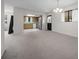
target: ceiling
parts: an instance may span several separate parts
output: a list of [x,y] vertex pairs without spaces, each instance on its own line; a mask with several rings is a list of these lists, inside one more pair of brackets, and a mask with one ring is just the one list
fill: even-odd
[[[41,12],[48,12],[52,9],[57,7],[56,3],[57,5],[57,0],[4,0],[6,6],[7,4],[13,6],[14,7],[18,7],[30,10]],[[78,2],[78,0],[59,0],[59,4],[61,8],[74,4]]]

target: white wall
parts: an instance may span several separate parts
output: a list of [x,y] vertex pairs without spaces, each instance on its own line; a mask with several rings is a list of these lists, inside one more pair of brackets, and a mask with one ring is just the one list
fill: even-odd
[[78,8],[78,2],[75,3],[65,7],[63,7],[64,11],[68,10],[72,10],[73,9]]
[[[4,23],[5,29],[5,31],[8,31],[9,30],[9,26],[11,18],[11,14],[12,16],[14,11],[13,8],[13,7],[8,5],[4,5],[4,16],[7,15],[7,21],[6,19],[7,23],[8,24]],[[4,20],[5,20],[5,19],[4,18]]]
[[38,21],[38,25],[39,29],[43,30],[42,29],[42,17],[37,18],[40,19]]
[[[78,37],[78,10],[73,10],[72,13],[72,22],[64,22],[64,18],[65,20],[64,16],[65,18],[64,13],[57,13],[51,12],[53,13],[48,13],[48,15],[52,15],[52,31],[53,31],[65,34],[71,36]],[[65,10],[63,11],[70,10],[78,8],[78,3],[74,4],[73,4],[69,6],[67,6],[63,8]]]
[[4,24],[5,28],[5,30],[7,30],[8,32],[9,29],[11,17],[12,14],[13,16],[13,11],[12,13],[10,12],[6,12],[8,13],[4,12],[7,13],[4,15],[7,15],[7,25],[6,23]]
[[42,30],[46,30],[46,24],[47,26],[46,22],[47,16],[48,15],[44,14],[42,16]]
[[18,34],[23,32],[24,19],[25,14],[25,10],[20,8],[16,8],[15,6],[14,11],[14,29],[13,27],[14,31],[14,34]]
[[5,50],[4,41],[4,2],[5,1],[1,0],[1,56],[2,56]]
[[77,10],[73,10],[75,11],[72,11],[72,22],[64,22],[64,13],[57,14],[53,13],[52,16],[52,21],[53,19],[52,26],[52,31],[53,31],[65,34],[72,36],[73,36],[77,37],[78,35],[78,16],[77,18],[78,14]]

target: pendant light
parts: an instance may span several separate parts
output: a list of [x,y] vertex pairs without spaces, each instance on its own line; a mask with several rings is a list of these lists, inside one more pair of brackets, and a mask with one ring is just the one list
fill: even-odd
[[57,0],[57,8],[53,9],[53,11],[57,13],[58,12],[62,12],[64,10],[61,8],[59,8],[59,0]]

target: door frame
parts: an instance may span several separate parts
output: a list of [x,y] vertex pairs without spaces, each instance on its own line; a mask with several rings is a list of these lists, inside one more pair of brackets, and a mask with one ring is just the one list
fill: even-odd
[[[50,23],[51,23],[51,32],[52,30],[52,15],[48,15],[46,20],[46,28],[48,32],[47,24]],[[47,22],[48,20],[48,17],[51,17],[51,20],[49,20],[51,22]]]

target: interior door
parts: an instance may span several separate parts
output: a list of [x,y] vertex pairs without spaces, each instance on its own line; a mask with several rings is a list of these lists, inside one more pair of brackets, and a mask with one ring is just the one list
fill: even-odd
[[47,30],[52,30],[52,23],[47,23]]

